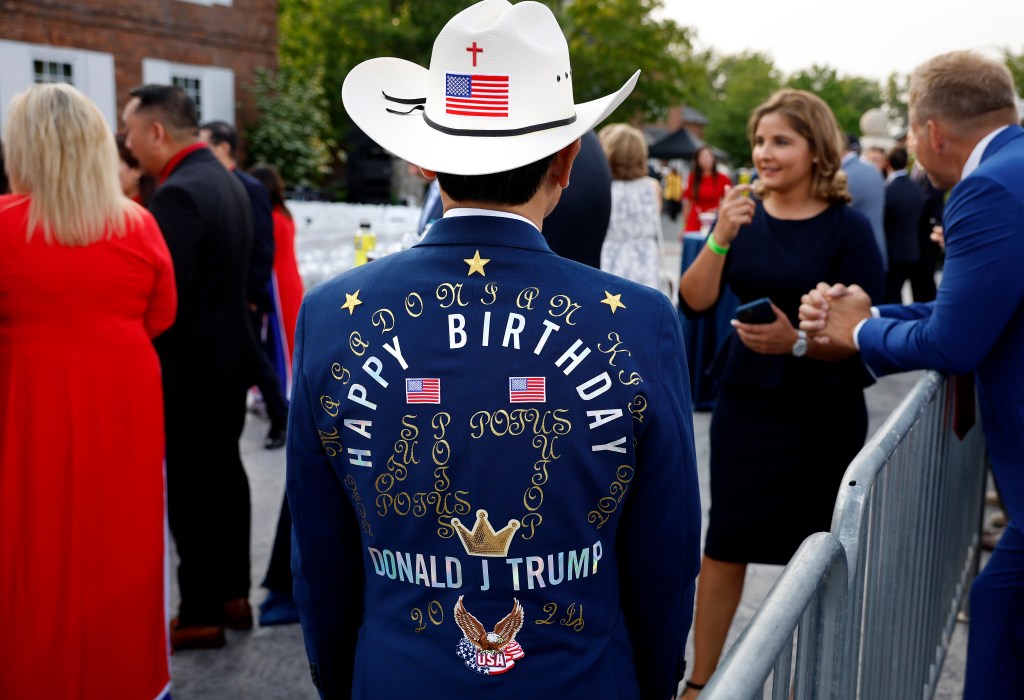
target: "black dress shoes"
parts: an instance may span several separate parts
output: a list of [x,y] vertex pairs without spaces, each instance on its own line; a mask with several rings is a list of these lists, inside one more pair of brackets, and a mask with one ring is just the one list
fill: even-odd
[[264,448],[269,450],[279,448],[285,446],[285,431],[282,429],[271,428],[264,441]]

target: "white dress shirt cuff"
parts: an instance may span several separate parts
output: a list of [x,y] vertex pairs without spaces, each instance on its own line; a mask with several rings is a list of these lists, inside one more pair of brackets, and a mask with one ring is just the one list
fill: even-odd
[[[858,351],[860,350],[859,335],[861,329],[865,322],[870,319],[865,318],[856,325],[853,331],[853,342]],[[870,307],[871,318],[881,318],[878,307],[874,306]]]

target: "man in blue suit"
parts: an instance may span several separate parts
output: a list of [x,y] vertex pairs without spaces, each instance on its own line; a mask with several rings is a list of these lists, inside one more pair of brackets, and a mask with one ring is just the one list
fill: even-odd
[[341,92],[347,113],[375,142],[439,179],[445,214],[414,247],[358,267],[308,293],[296,329],[295,378],[287,445],[287,492],[294,520],[292,563],[297,603],[314,680],[323,698],[657,698],[673,698],[681,676],[699,561],[700,513],[690,406],[681,333],[674,309],[661,293],[553,254],[540,228],[567,186],[581,137],[627,97],[638,75],[610,96],[575,105],[567,44],[550,10],[540,3],[485,0],[454,16],[437,37],[429,69],[393,58],[369,60],[349,72]]
[[965,694],[966,699],[1019,697],[1024,684],[1024,535],[1020,528],[1024,521],[1024,274],[1024,130],[1018,124],[1013,81],[1005,65],[970,52],[953,52],[931,59],[914,70],[910,84],[909,113],[919,161],[939,189],[954,187],[945,208],[946,264],[936,300],[927,304],[870,308],[870,301],[860,288],[821,285],[803,298],[801,328],[840,345],[857,346],[865,363],[878,375],[924,367],[954,374],[975,373],[985,436],[994,474],[1011,520],[991,559],[973,585]]

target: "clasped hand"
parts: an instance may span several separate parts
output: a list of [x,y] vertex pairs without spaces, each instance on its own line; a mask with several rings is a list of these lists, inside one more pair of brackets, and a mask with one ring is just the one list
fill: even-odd
[[856,349],[853,339],[853,331],[859,322],[871,316],[871,299],[861,287],[855,284],[848,287],[842,284],[829,285],[821,281],[814,289],[802,296],[798,314],[801,328],[816,342],[824,345],[831,344],[837,347],[852,351]]

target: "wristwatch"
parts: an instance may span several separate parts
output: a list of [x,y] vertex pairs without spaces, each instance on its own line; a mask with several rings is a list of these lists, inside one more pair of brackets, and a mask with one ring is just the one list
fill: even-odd
[[798,357],[802,357],[806,354],[808,346],[807,334],[805,331],[797,329],[798,338],[794,343],[791,351],[793,356]]

